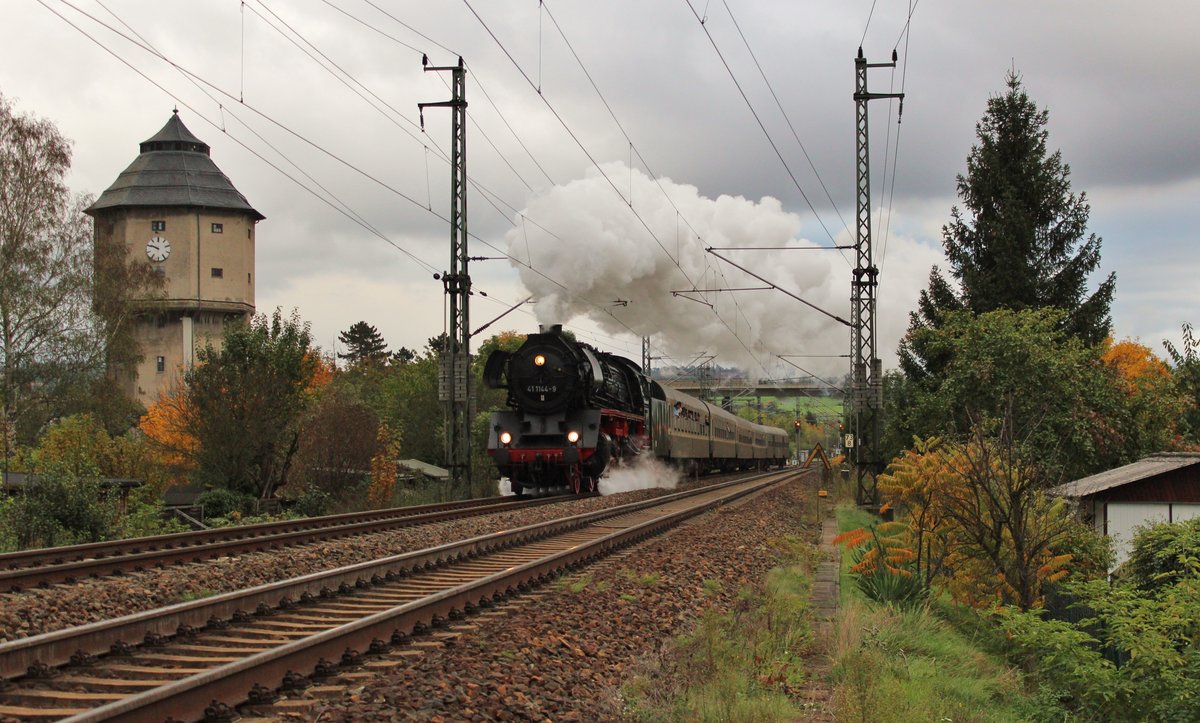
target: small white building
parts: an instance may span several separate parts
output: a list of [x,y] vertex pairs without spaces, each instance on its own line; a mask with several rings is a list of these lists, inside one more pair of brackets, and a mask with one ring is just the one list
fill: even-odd
[[1077,500],[1082,517],[1099,532],[1113,539],[1116,553],[1115,564],[1119,566],[1128,558],[1133,533],[1138,526],[1156,522],[1176,522],[1200,516],[1200,453],[1158,453],[1133,463],[1071,482],[1050,490],[1053,494]]

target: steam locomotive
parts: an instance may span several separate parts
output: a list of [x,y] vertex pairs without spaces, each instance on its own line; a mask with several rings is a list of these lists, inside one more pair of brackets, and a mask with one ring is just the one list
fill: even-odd
[[783,465],[788,455],[788,435],[781,429],[754,424],[645,376],[633,361],[601,351],[563,335],[560,324],[531,335],[516,352],[494,351],[485,364],[484,381],[490,388],[507,389],[507,410],[491,415],[488,448],[501,474],[508,477],[516,494],[566,486],[578,493],[596,492],[598,480],[610,466],[629,463],[646,453],[690,471],[734,470]]

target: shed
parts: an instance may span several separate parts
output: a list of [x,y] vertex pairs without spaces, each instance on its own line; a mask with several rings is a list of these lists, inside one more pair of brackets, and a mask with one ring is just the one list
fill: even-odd
[[446,481],[449,477],[449,473],[446,469],[415,459],[397,460],[397,465],[402,474],[406,472],[410,475],[415,475],[419,474],[435,480]]
[[1114,539],[1117,566],[1126,560],[1135,527],[1154,522],[1176,522],[1200,516],[1200,453],[1164,453],[1155,454],[1130,464],[1067,483],[1051,490],[1056,495],[1077,500],[1081,515],[1101,533]]

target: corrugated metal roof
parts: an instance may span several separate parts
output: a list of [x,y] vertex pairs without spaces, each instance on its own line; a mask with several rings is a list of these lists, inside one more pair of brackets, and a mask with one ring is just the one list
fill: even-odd
[[193,135],[174,114],[163,129],[141,144],[141,152],[87,211],[91,213],[109,208],[124,207],[154,207],[171,206],[200,207],[244,211],[259,221],[265,217],[255,210],[209,157],[209,147]]
[[397,460],[398,466],[434,479],[445,479],[449,477],[449,473],[446,469],[414,459]]
[[1079,498],[1091,496],[1100,492],[1200,463],[1200,453],[1158,453],[1133,463],[1064,484],[1052,489],[1051,493],[1059,496]]

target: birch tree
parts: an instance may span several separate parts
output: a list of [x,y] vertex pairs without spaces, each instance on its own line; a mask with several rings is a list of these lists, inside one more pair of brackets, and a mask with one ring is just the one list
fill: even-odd
[[70,143],[49,120],[18,114],[7,99],[0,95],[0,400],[0,422],[6,460],[12,452],[14,442],[26,436],[24,415],[55,387],[46,381],[79,369],[95,366],[99,359],[96,350],[94,317],[90,310],[91,224],[83,212],[91,199],[71,193],[65,182],[71,159]]

